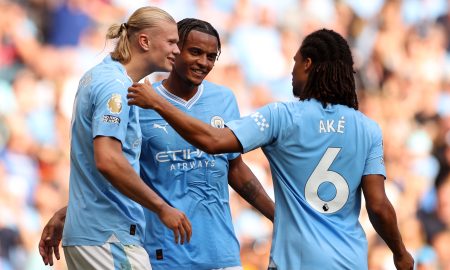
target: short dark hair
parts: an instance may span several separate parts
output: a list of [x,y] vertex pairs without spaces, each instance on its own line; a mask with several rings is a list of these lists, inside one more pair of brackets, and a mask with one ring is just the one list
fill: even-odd
[[193,18],[185,18],[177,23],[179,38],[179,49],[181,50],[189,33],[193,30],[194,30],[214,36],[217,38],[218,46],[218,56],[220,55],[221,51],[221,44],[219,35],[216,29],[209,23],[205,21]]
[[312,68],[308,75],[307,81],[303,90],[299,95],[300,100],[304,100],[312,98],[316,99],[324,105],[328,103],[345,105],[358,110],[358,101],[356,93],[353,65],[353,58],[347,41],[339,34],[332,30],[325,29],[321,29],[310,34],[305,38],[300,48],[300,52],[303,59],[311,58],[312,62]]

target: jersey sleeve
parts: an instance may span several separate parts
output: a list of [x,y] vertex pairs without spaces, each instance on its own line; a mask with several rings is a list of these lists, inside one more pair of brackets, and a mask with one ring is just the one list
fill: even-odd
[[[228,98],[229,102],[229,104],[225,107],[227,108],[225,114],[227,118],[229,117],[228,121],[232,120],[236,120],[240,118],[240,114],[236,99],[234,95],[230,89],[229,93],[230,93]],[[227,156],[228,160],[232,160],[236,158],[241,154],[239,153],[229,153]]]
[[126,96],[126,89],[124,84],[118,79],[116,80],[110,80],[99,85],[93,90],[92,102],[93,106],[93,116],[92,120],[93,132],[92,137],[103,136],[112,137],[124,143],[129,119],[130,108],[127,103]]
[[250,115],[237,120],[231,121],[226,124],[233,132],[243,147],[243,152],[245,153],[257,148],[270,144],[277,139],[280,132],[280,128],[283,124],[282,118],[278,115],[280,111],[279,108],[278,103],[274,103],[265,106]]
[[365,164],[363,175],[378,174],[383,175],[386,179],[386,174],[384,162],[384,158],[382,134],[380,127],[375,123],[370,130],[370,134],[372,134],[372,143],[370,148],[369,153],[366,159]]

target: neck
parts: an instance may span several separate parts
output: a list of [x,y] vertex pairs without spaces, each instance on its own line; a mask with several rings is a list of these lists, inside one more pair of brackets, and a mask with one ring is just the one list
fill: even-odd
[[149,65],[139,61],[134,61],[132,60],[126,64],[124,64],[124,66],[128,75],[132,80],[134,82],[138,82],[146,76],[155,71],[147,66]]
[[198,85],[195,85],[185,80],[184,80],[177,75],[175,71],[172,71],[167,79],[162,82],[163,86],[171,93],[187,101],[189,100],[197,93],[198,89]]

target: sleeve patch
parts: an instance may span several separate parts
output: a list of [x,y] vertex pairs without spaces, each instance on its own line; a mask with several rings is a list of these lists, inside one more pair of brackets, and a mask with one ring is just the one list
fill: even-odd
[[103,115],[102,120],[103,122],[108,123],[116,124],[120,124],[121,120],[119,117],[111,115]]
[[108,100],[107,105],[108,110],[113,114],[119,114],[122,110],[122,99],[120,94],[115,94],[112,94],[111,98]]

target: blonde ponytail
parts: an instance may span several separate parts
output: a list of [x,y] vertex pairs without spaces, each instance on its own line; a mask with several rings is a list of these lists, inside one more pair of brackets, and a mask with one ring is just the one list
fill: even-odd
[[130,39],[131,35],[135,33],[144,29],[151,28],[157,26],[158,22],[162,21],[166,21],[176,23],[175,21],[168,13],[161,9],[156,7],[143,7],[136,10],[130,17],[127,23],[123,23],[119,25],[115,24],[109,27],[106,37],[108,39],[118,39],[116,46],[114,50],[111,54],[111,58],[124,64],[128,63],[131,59]]

